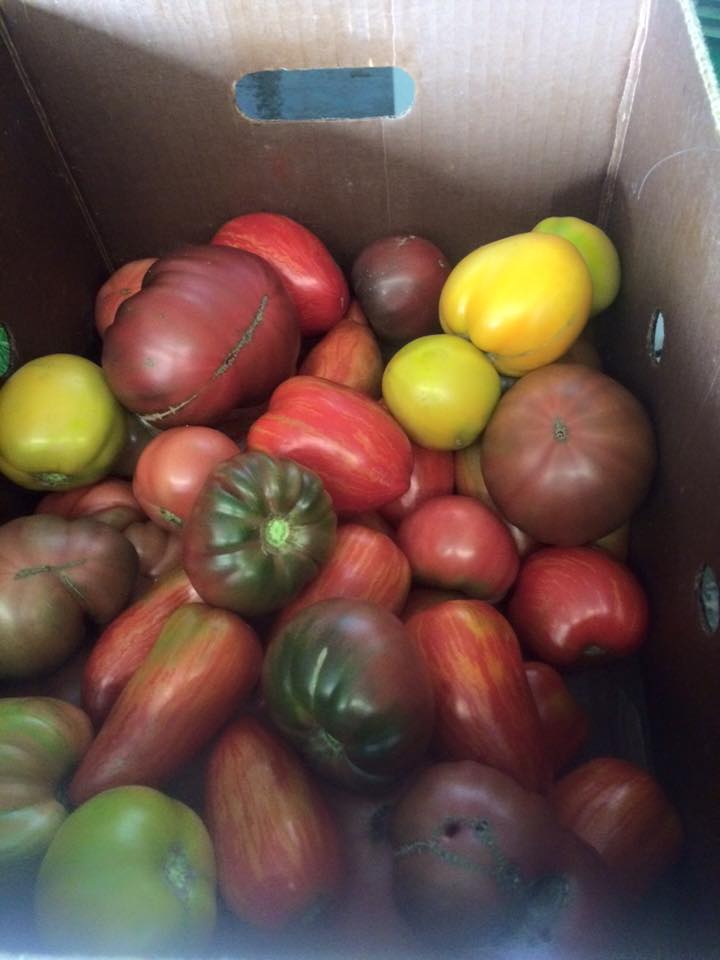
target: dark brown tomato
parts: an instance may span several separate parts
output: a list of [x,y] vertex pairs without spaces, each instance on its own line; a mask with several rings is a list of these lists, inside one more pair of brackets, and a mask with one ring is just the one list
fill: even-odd
[[485,431],[482,444],[482,466],[489,494],[505,518],[542,543],[570,546],[591,542],[613,531],[629,519],[645,498],[657,460],[652,424],[640,403],[624,386],[604,374],[581,365],[556,363],[530,372],[502,397]]
[[440,292],[450,271],[450,264],[440,249],[424,238],[407,234],[380,238],[363,249],[353,264],[352,273],[352,285],[358,300],[373,329],[380,338],[392,341],[404,341],[428,334],[440,332],[438,309]]

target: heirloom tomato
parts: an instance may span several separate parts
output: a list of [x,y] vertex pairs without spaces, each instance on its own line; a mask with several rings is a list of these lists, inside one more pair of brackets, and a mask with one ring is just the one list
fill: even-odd
[[73,954],[142,956],[198,954],[207,946],[216,924],[215,859],[209,833],[200,818],[188,807],[151,788],[135,785],[106,791],[80,806],[66,819],[54,837],[42,863],[35,888],[35,918],[41,939],[46,949],[67,957]]
[[521,376],[562,356],[585,327],[589,316],[592,294],[592,281],[583,257],[571,242],[559,236],[530,232],[504,238],[480,247],[469,254],[453,269],[443,288],[440,299],[440,318],[443,330],[468,338],[487,355],[500,373],[511,376]]
[[262,453],[246,453],[221,463],[211,474],[199,494],[185,528],[183,539],[183,564],[194,587],[206,602],[250,616],[274,612],[291,600],[307,582],[313,579],[330,556],[336,540],[336,516],[325,488],[317,475],[290,459],[278,459]]
[[395,781],[420,761],[429,741],[433,725],[433,692],[425,662],[402,623],[392,613],[371,602],[348,599],[329,599],[314,604],[298,612],[270,641],[263,666],[262,686],[267,710],[278,728],[294,742],[314,769],[336,782],[364,789],[380,789]]
[[99,289],[95,302],[95,322],[98,334],[102,337],[107,329],[114,321],[117,310],[124,301],[141,289],[143,279],[149,268],[155,263],[157,258],[143,258],[126,263],[116,270]]
[[385,369],[382,384],[383,397],[388,408],[414,442],[422,446],[440,450],[459,449],[468,445],[481,433],[491,415],[500,396],[500,379],[494,367],[480,351],[461,337],[437,334],[418,338],[407,343],[390,359]]
[[68,489],[92,483],[107,474],[125,442],[126,432],[125,413],[111,391],[100,367],[85,358],[69,354],[51,354],[30,361],[19,368],[0,388],[0,471],[20,486],[35,490]]

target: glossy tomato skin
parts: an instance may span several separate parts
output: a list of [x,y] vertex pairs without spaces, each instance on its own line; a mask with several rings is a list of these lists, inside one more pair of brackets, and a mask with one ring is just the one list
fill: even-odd
[[135,783],[158,786],[170,779],[204,744],[208,743],[256,686],[262,661],[262,649],[253,630],[235,614],[192,602],[175,610],[166,621],[152,648],[117,698],[99,732],[75,773],[69,787],[69,796],[76,805],[105,789]]
[[538,661],[525,661],[524,666],[526,675],[539,715],[546,752],[555,773],[564,769],[577,754],[587,737],[589,724],[587,715],[571,694],[561,675],[551,665]]
[[98,334],[102,337],[107,329],[114,321],[117,310],[122,303],[141,289],[143,280],[148,269],[155,263],[157,258],[143,258],[126,263],[116,270],[100,288],[97,294],[95,302],[95,323]]
[[406,623],[407,630],[424,654],[434,689],[436,709],[435,750],[442,759],[474,760],[504,771],[527,789],[542,792],[550,785],[550,771],[539,715],[525,674],[520,647],[509,622],[496,610],[484,601],[457,600],[441,603],[414,614]]
[[87,518],[68,520],[57,516],[35,515],[15,519],[0,527],[0,679],[29,677],[49,671],[61,665],[79,645],[85,635],[85,616],[101,624],[108,622],[126,605],[139,568],[137,554],[125,536],[106,524]]
[[446,257],[436,245],[422,237],[406,234],[382,237],[364,248],[353,263],[351,280],[353,289],[378,337],[393,341],[403,341],[434,333],[439,333],[438,305],[442,288],[450,272],[450,265]]
[[297,311],[301,332],[305,335],[315,335],[331,328],[344,316],[349,304],[348,286],[341,270],[321,240],[304,226],[288,217],[276,213],[258,212],[236,217],[224,224],[213,237],[212,243],[224,245],[248,251],[264,259],[277,271]]
[[527,375],[502,397],[482,438],[482,466],[489,493],[503,516],[543,544],[572,546],[594,541],[619,527],[629,519],[644,499],[654,472],[656,457],[653,429],[644,408],[626,388],[608,376],[581,364],[552,364]]
[[213,933],[216,915],[214,855],[210,837],[200,818],[187,806],[145,786],[113,788],[87,802],[70,815],[56,834],[43,861],[35,890],[35,918],[43,944],[51,952],[67,956],[80,953],[98,956],[117,954],[132,956],[180,955],[184,952],[202,953]]
[[262,690],[271,719],[303,753],[311,767],[334,782],[360,789],[381,789],[396,780],[420,761],[429,742],[433,723],[433,693],[425,663],[400,621],[388,611],[364,600],[331,599],[319,602],[300,611],[269,643],[263,667]]
[[453,493],[454,481],[453,454],[449,451],[433,450],[412,443],[413,465],[409,487],[400,497],[380,508],[381,515],[395,526],[427,500],[437,496]]
[[454,455],[454,471],[455,493],[476,498],[500,517],[508,528],[521,558],[526,556],[538,546],[537,541],[504,518],[493,501],[487,488],[482,469],[482,437],[462,450],[456,451]]
[[584,951],[601,946],[608,937],[615,913],[609,873],[598,855],[580,839],[560,826],[547,799],[522,788],[511,777],[488,766],[469,761],[438,763],[420,774],[394,808],[390,822],[390,836],[394,851],[394,889],[399,908],[418,934],[451,956],[450,950],[469,949],[484,957],[486,948],[492,956],[533,958],[584,957]]
[[170,615],[185,603],[200,602],[200,598],[183,570],[178,567],[164,575],[142,596],[120,613],[102,632],[93,647],[83,672],[82,695],[84,707],[98,727],[104,720],[121,692],[152,649]]
[[555,784],[550,798],[560,822],[597,850],[610,869],[614,879],[623,895],[636,899],[647,893],[654,881],[669,869],[680,856],[683,840],[683,828],[678,815],[658,782],[646,771],[632,763],[615,757],[600,757],[586,762],[566,775]]
[[546,547],[534,553],[524,561],[507,608],[508,617],[522,643],[535,657],[558,667],[567,667],[582,663],[596,663],[631,654],[641,645],[646,633],[649,615],[647,597],[637,578],[628,567],[597,548],[585,547],[566,548]]
[[146,422],[158,428],[187,424],[212,424],[236,407],[256,403],[268,396],[274,387],[294,371],[299,349],[299,333],[295,311],[276,273],[261,259],[243,251],[217,246],[185,247],[157,261],[146,274],[142,290],[123,303],[103,340],[102,367],[113,391],[126,408],[141,415]]
[[220,893],[228,907],[243,921],[263,929],[276,929],[314,914],[336,895],[342,875],[342,856],[337,828],[319,791],[297,755],[278,734],[250,715],[240,717],[226,728],[213,747],[206,771],[205,802],[206,817],[217,855]]
[[139,457],[132,484],[133,492],[146,514],[159,526],[169,531],[178,532],[186,521],[202,486],[215,466],[241,452],[238,445],[221,431],[204,426],[188,426],[168,429],[150,441]]
[[90,743],[93,733],[90,719],[76,706],[51,697],[1,697],[0,702],[0,754],[2,758],[2,776],[0,780],[0,867],[5,876],[37,864],[45,852],[58,828],[68,814],[67,805],[60,800],[56,791],[62,781],[70,775]]
[[457,589],[475,598],[496,602],[502,598],[515,580],[519,564],[517,549],[505,524],[485,505],[474,499],[457,495],[447,495],[428,500],[402,521],[397,533],[399,545],[408,558],[415,578],[424,584],[449,589]]
[[298,372],[302,375],[321,377],[357,390],[375,399],[380,398],[383,367],[383,361],[379,345],[357,301],[353,301],[346,314],[309,352],[303,361]]
[[38,357],[20,366],[0,387],[0,471],[20,486],[34,490],[66,490],[93,483],[107,474],[125,442],[126,417],[100,366],[79,355],[58,353]]
[[248,436],[248,448],[281,457],[289,457],[318,474],[331,497],[336,511],[350,513],[372,510],[401,496],[409,487],[412,469],[412,452],[409,440],[401,428],[381,406],[355,390],[316,377],[296,376],[282,383],[272,395],[268,412],[253,423]]
[[326,490],[317,475],[290,460],[274,458],[262,453],[240,454],[221,464],[212,472],[197,498],[183,535],[183,564],[194,586],[205,602],[251,616],[274,612],[295,596],[306,583],[315,577],[332,552],[336,537],[336,517]]
[[402,610],[410,587],[411,575],[409,563],[395,542],[383,533],[365,526],[349,523],[338,527],[335,548],[320,572],[296,598],[283,608],[274,626],[275,632],[306,607],[321,600],[336,598],[357,599],[375,603],[397,615]]

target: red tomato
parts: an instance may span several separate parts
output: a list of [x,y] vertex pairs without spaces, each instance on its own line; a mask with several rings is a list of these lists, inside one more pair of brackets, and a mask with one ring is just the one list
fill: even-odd
[[445,590],[433,588],[413,587],[409,593],[401,618],[406,622],[413,614],[449,600],[461,600],[468,599],[466,595],[458,591]]
[[395,539],[395,531],[392,525],[385,520],[378,511],[364,511],[360,513],[343,514],[340,519],[344,522],[364,526],[384,534],[392,539]]
[[97,330],[100,336],[104,336],[106,330],[114,321],[117,310],[124,301],[141,289],[144,276],[157,258],[143,258],[126,263],[113,273],[100,288],[97,294],[95,304],[95,321]]
[[644,895],[655,880],[673,865],[680,855],[683,839],[682,825],[677,814],[660,786],[648,772],[624,760],[609,757],[593,759],[570,772],[553,787],[551,799],[560,822],[598,851],[613,873],[615,881],[625,895],[635,898]]
[[507,521],[501,514],[491,497],[486,484],[482,468],[482,438],[465,448],[454,453],[454,476],[456,493],[463,495],[474,497],[479,500],[496,513],[506,524],[513,538],[520,557],[524,557],[538,547],[537,542],[525,532]]
[[357,302],[353,300],[345,317],[328,332],[308,353],[299,369],[300,374],[321,377],[357,390],[374,398],[380,398],[382,375],[384,366],[379,345]]
[[453,456],[452,451],[431,450],[412,443],[413,459],[413,467],[409,486],[405,493],[395,500],[383,506],[380,511],[383,517],[392,523],[397,525],[421,504],[434,497],[453,493],[454,481]]
[[305,767],[280,736],[250,716],[243,716],[227,727],[214,746],[207,769],[205,814],[216,852],[220,892],[229,909],[248,924],[267,929],[279,928],[291,921],[302,921],[337,892],[343,872],[339,838],[333,819]]
[[280,276],[297,310],[301,332],[306,335],[318,334],[332,328],[344,315],[350,302],[347,283],[338,265],[319,238],[305,227],[288,217],[273,213],[259,212],[236,217],[223,225],[213,237],[212,243],[242,249],[261,257],[273,266]]
[[217,465],[241,452],[238,445],[221,431],[202,426],[174,427],[154,437],[140,455],[133,480],[133,492],[148,516],[161,527],[176,532],[183,526],[205,481]]
[[395,543],[381,532],[356,524],[345,524],[338,528],[334,551],[319,573],[297,597],[285,606],[275,625],[276,630],[286,623],[301,610],[317,601],[337,598],[368,600],[397,614],[403,607],[409,590],[411,575],[407,559]]
[[79,804],[100,792],[118,786],[135,784],[158,786],[168,781],[225,725],[256,686],[262,663],[262,648],[254,631],[235,614],[199,603],[188,603],[177,608],[166,620],[152,647],[122,690],[71,780],[68,791],[73,804]]
[[652,425],[640,402],[621,384],[600,372],[579,364],[554,363],[530,372],[501,397],[482,438],[482,466],[489,493],[504,517],[542,543],[571,546],[594,541],[627,522],[645,497],[655,467],[656,453]]
[[565,548],[548,546],[534,553],[524,561],[508,606],[508,617],[524,646],[536,657],[557,666],[569,666],[582,662],[602,662],[634,652],[644,640],[648,622],[648,602],[640,583],[630,569],[601,550],[588,547]]
[[588,727],[588,719],[585,713],[573,697],[560,674],[548,664],[529,660],[523,666],[539,713],[546,750],[554,773],[562,770],[575,756],[587,737]]
[[319,476],[337,511],[350,513],[372,510],[400,496],[409,486],[412,467],[412,452],[409,440],[395,420],[377,403],[357,391],[317,377],[297,376],[284,381],[273,393],[268,411],[253,424],[248,435],[248,450],[266,452],[270,456],[293,459]]
[[[121,529],[128,523],[144,519],[144,513],[133,492],[131,484],[126,480],[110,478],[93,484],[66,491],[50,493],[42,497],[36,507],[35,512],[53,514],[70,519],[85,516],[93,517]],[[115,513],[119,522],[113,522]]]
[[157,261],[148,271],[141,290],[122,304],[103,341],[102,368],[112,390],[125,408],[141,415],[146,423],[159,428],[187,424],[205,425],[220,420],[236,407],[262,402],[279,383],[294,372],[299,350],[300,337],[296,312],[276,272],[261,258],[226,246],[186,246]]
[[410,562],[414,577],[427,585],[460,590],[470,596],[494,602],[500,600],[515,580],[519,563],[518,553],[507,527],[490,509],[478,501],[468,497],[449,495],[434,498],[425,502],[402,522],[398,530],[398,543]]
[[406,623],[408,632],[422,650],[428,665],[436,702],[435,741],[442,759],[473,760],[487,764],[510,775],[528,790],[543,791],[549,786],[550,774],[539,716],[524,670],[520,646],[509,623],[494,607],[482,601],[456,600],[439,604],[414,614]]

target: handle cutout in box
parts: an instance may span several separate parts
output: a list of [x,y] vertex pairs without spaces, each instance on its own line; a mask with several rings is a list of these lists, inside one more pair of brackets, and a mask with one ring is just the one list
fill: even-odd
[[247,74],[235,83],[235,102],[241,113],[250,120],[275,121],[347,120],[374,118],[394,118],[403,116],[411,109],[415,96],[415,85],[411,76],[401,67],[380,67],[304,69],[300,70],[266,70]]

